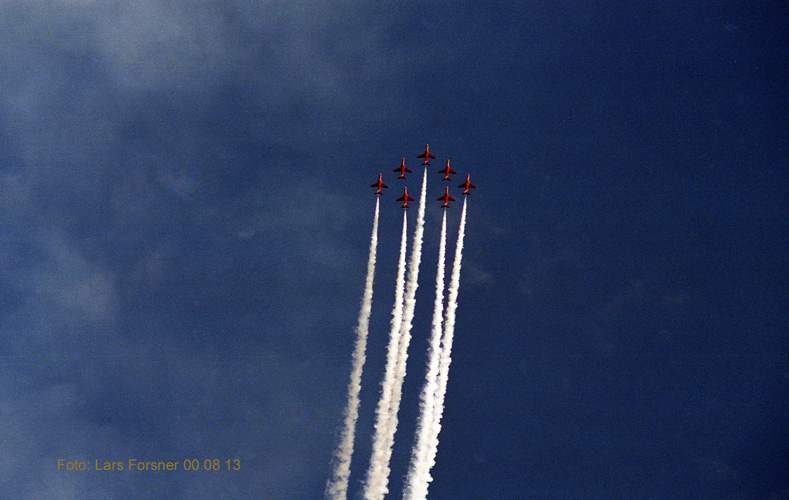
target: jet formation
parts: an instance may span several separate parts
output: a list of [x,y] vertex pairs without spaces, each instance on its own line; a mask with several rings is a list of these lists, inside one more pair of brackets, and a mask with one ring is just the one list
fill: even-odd
[[[442,180],[451,182],[451,176],[458,173],[450,167],[450,160],[446,159],[446,166],[437,172],[445,175]],[[436,199],[443,202],[441,208],[450,208],[449,202],[457,201],[449,194],[449,187],[445,185],[445,193]],[[401,165],[392,171],[399,173],[397,179],[407,180],[405,173],[413,173],[405,164],[405,158],[402,158]],[[421,165],[426,166],[430,166],[429,159],[437,159],[429,150],[429,143],[425,147],[425,152],[417,156],[418,159],[424,159]],[[470,195],[469,189],[476,189],[476,186],[470,182],[470,174],[467,174],[464,182],[457,187],[463,189],[462,195]],[[375,195],[383,195],[382,188],[389,188],[382,180],[382,174],[379,173],[377,181],[369,186],[376,188]],[[407,192],[407,187],[404,187],[404,195],[395,200],[403,202],[401,208],[405,209],[409,208],[408,201],[416,201]]]
[[[362,496],[366,500],[384,500],[387,493],[391,468],[390,460],[397,430],[403,383],[406,375],[406,363],[414,317],[425,222],[426,194],[431,160],[437,159],[426,144],[424,153],[417,156],[424,168],[410,256],[406,266],[409,212],[403,212],[403,218],[394,302],[385,367],[376,413],[371,453]],[[445,398],[454,332],[468,201],[463,199],[453,260],[448,287],[445,282],[448,213],[444,211],[440,235],[436,273],[436,289],[425,379],[419,399],[420,407],[408,471],[403,484],[403,500],[425,500],[431,479],[430,472],[435,462]],[[357,324],[348,394],[341,434],[332,464],[332,471],[326,486],[325,495],[326,500],[347,500],[356,426],[359,414],[362,374],[371,315],[378,235],[380,199],[376,199],[364,291]],[[452,174],[457,174],[446,159],[446,166],[439,171],[445,181],[441,208],[446,209],[457,200],[450,194]],[[396,200],[406,210],[415,198],[409,196],[407,187],[403,186],[403,195]],[[374,195],[382,196],[387,186],[379,173],[378,180],[369,186],[376,189]],[[394,170],[403,181],[410,172],[403,157],[400,166]],[[470,195],[469,189],[475,189],[467,173],[465,183],[460,185],[463,195]]]

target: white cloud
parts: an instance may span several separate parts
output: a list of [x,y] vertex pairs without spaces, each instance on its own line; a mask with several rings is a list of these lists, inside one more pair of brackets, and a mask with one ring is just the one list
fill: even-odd
[[[313,306],[322,296],[287,297],[288,291],[309,289],[311,272],[344,285],[355,262],[366,255],[366,235],[359,249],[348,243],[349,227],[357,223],[346,191],[327,189],[318,162],[328,162],[319,145],[366,133],[364,121],[400,127],[385,110],[395,109],[397,97],[358,104],[368,85],[395,85],[403,77],[377,53],[381,27],[354,12],[352,4],[309,2],[0,0],[0,133],[10,162],[0,166],[0,218],[5,232],[0,244],[0,276],[14,303],[5,306],[0,317],[0,343],[15,356],[0,379],[0,427],[15,461],[0,474],[0,485],[20,485],[17,498],[84,498],[151,483],[146,478],[101,480],[52,472],[57,457],[127,459],[159,446],[180,454],[195,450],[232,450],[261,472],[258,477],[211,479],[213,488],[236,487],[240,493],[275,491],[325,477],[333,418],[320,412],[332,396],[325,391],[328,367],[296,364],[318,354],[331,318]],[[130,429],[101,418],[124,410],[100,407],[113,397],[136,408],[150,404],[158,416],[158,435],[140,437],[145,425]],[[272,347],[280,354],[246,363],[228,359],[223,367],[200,359],[203,352],[223,352],[213,342],[222,339]],[[212,309],[211,300],[226,295],[228,307],[211,313],[227,331],[212,331],[213,324],[185,340],[177,325],[194,319],[175,316]],[[225,290],[223,256],[236,261],[227,269],[243,273],[252,252],[267,273],[264,290],[250,290],[262,280],[231,275]],[[225,176],[239,157],[265,166],[266,175]],[[239,313],[231,309],[247,294],[258,294],[270,310]],[[190,479],[180,487],[198,497],[206,491]],[[323,438],[327,454],[315,467],[315,446]],[[235,111],[250,113],[239,121]],[[237,106],[231,114],[221,106]],[[270,324],[252,324],[264,317]]]
[[103,321],[112,319],[117,301],[117,292],[112,273],[81,255],[78,249],[61,234],[55,233],[43,233],[39,242],[44,258],[19,280],[26,283],[27,292],[31,294],[46,297],[56,306],[62,308],[68,313],[77,313],[89,321]]

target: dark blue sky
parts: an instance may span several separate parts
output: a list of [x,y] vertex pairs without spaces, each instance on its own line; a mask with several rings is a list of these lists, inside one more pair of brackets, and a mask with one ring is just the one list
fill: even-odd
[[[789,126],[789,8],[785,2],[333,2],[7,0],[0,23],[0,497],[23,499],[321,499],[342,417],[358,308],[361,300],[374,201],[368,186],[381,171],[390,188],[382,200],[375,294],[349,498],[359,498],[371,446],[373,415],[383,371],[402,213],[394,201],[402,185],[391,171],[405,156],[411,193],[419,193],[417,155],[428,141],[440,167],[450,157],[453,168],[478,186],[469,203],[453,360],[430,499],[700,499],[777,500],[789,498],[789,227]],[[393,458],[390,498],[399,498],[413,436],[432,309],[441,212],[434,200],[444,188],[434,165],[430,170],[423,256],[408,371]],[[57,471],[58,461],[175,461],[239,458],[242,470],[210,472]],[[448,211],[452,254],[460,209],[457,205]]]

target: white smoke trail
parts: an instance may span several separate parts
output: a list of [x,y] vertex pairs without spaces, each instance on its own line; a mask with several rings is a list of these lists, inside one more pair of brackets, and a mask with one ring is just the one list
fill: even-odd
[[381,443],[381,454],[377,455],[374,448],[364,494],[365,500],[382,500],[388,491],[388,482],[390,471],[389,465],[398,421],[397,415],[399,410],[403,380],[404,380],[408,348],[415,306],[415,296],[418,285],[418,276],[421,257],[426,196],[427,170],[426,168],[423,177],[412,252],[409,264],[408,281],[406,287],[398,350],[395,377],[391,385],[391,398],[388,414],[388,422]]
[[356,422],[358,418],[359,396],[363,366],[365,362],[365,355],[373,293],[373,287],[376,258],[380,198],[376,197],[376,204],[368,260],[366,282],[356,330],[357,335],[352,360],[352,368],[348,391],[348,397],[343,428],[339,445],[335,453],[333,470],[326,487],[325,497],[334,500],[345,500],[347,496],[351,459],[353,451]]
[[451,278],[449,286],[447,304],[444,323],[444,335],[442,339],[438,384],[435,396],[433,419],[429,441],[430,445],[426,457],[426,470],[423,489],[418,496],[412,498],[422,500],[427,498],[428,485],[433,480],[429,473],[435,463],[442,417],[450,364],[455,322],[464,237],[466,220],[466,208],[468,197],[464,197],[464,202],[461,215]]
[[403,210],[403,220],[400,247],[400,252],[396,282],[395,299],[392,315],[389,342],[387,352],[387,359],[381,394],[376,413],[375,434],[374,433],[372,455],[365,485],[364,497],[368,498],[380,489],[380,479],[383,461],[387,460],[386,451],[392,393],[391,389],[395,376],[400,338],[400,328],[402,320],[405,283],[407,230],[407,211]]
[[441,353],[441,347],[443,312],[446,236],[446,211],[444,211],[440,240],[436,280],[436,292],[430,342],[428,352],[429,357],[426,378],[420,398],[421,413],[417,426],[415,442],[412,451],[408,476],[404,487],[403,498],[409,500],[416,498],[424,498],[429,475],[428,454],[430,448],[431,430],[434,421],[435,401],[439,372],[439,360]]

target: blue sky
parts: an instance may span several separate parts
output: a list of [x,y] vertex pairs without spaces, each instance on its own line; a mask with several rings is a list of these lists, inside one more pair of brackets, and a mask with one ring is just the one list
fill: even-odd
[[[437,168],[449,157],[453,168],[479,186],[469,204],[453,359],[430,499],[780,499],[789,497],[789,396],[787,176],[787,5],[783,2],[349,2],[6,0],[0,6],[0,498],[25,498],[321,499],[342,417],[354,331],[363,285],[374,202],[369,186],[380,171],[390,188],[382,200],[375,292],[350,495],[358,499],[371,445],[373,413],[383,371],[402,213],[394,201],[402,184],[391,171],[406,157],[409,192],[419,193],[417,156],[428,141],[437,159],[429,172],[424,252],[408,369],[392,465],[391,498],[399,497],[412,442],[429,329],[441,212],[434,200],[444,189]],[[58,460],[126,462],[130,460],[240,459],[242,470],[214,472],[57,471]],[[460,209],[448,211],[451,255]]]

